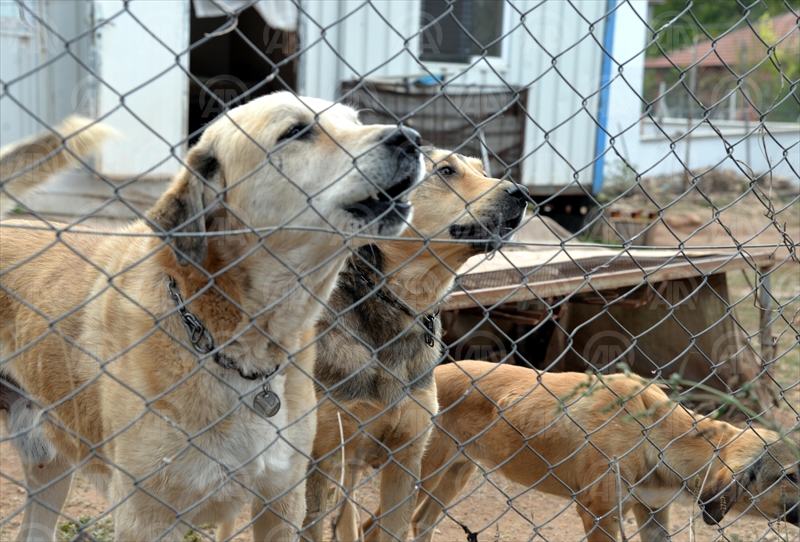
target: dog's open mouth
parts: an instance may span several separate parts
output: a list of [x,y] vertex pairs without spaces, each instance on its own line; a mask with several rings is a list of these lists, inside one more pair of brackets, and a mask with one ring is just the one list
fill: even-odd
[[410,209],[411,205],[408,200],[408,191],[414,184],[414,180],[411,176],[407,176],[389,188],[383,190],[376,188],[375,194],[363,200],[350,204],[345,205],[344,209],[357,218],[363,219],[367,221],[371,221],[379,217],[392,208],[404,214]]
[[450,234],[454,239],[474,241],[479,245],[483,246],[483,242],[495,240],[508,240],[520,225],[524,216],[524,211],[518,215],[505,220],[501,217],[497,217],[492,220],[481,222],[473,222],[466,224],[453,224],[450,228]]
[[502,225],[496,228],[497,229],[493,232],[495,236],[505,239],[509,238],[516,230],[518,226],[518,222],[515,226]]

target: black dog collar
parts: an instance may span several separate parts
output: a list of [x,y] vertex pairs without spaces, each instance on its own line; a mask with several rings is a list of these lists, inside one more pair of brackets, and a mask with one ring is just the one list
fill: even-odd
[[[209,331],[205,328],[198,318],[187,310],[176,282],[172,276],[168,276],[168,293],[174,301],[185,326],[189,334],[190,342],[198,353],[205,354],[211,353],[215,347],[213,338]],[[218,351],[213,354],[212,359],[220,366],[225,369],[236,370],[243,379],[249,380],[266,379],[276,371],[249,374],[245,374],[232,358]]]

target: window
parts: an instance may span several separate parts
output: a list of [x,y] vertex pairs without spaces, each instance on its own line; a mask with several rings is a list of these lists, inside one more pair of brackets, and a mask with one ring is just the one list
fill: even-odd
[[501,42],[491,43],[502,36],[504,0],[422,0],[421,25],[424,29],[422,33],[422,48],[420,58],[427,61],[454,62],[464,63],[469,61],[470,57],[482,55],[486,46],[486,56],[497,57],[501,56]]

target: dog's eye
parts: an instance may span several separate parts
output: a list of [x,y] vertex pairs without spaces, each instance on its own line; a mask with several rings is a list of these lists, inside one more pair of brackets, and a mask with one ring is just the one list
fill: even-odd
[[797,472],[789,472],[791,473],[787,473],[787,478],[796,484],[800,484],[800,474]]
[[454,169],[452,167],[448,166],[442,166],[438,171],[441,175],[446,176],[450,176],[455,174],[456,173]]
[[291,127],[278,138],[278,142],[280,142],[297,136],[301,134],[308,126],[299,122]]

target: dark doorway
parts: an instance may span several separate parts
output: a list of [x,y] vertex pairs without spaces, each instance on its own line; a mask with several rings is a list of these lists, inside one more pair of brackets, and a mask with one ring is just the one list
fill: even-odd
[[[295,32],[275,30],[268,26],[254,7],[242,11],[235,29],[207,40],[192,48],[190,55],[190,72],[209,90],[205,89],[196,81],[190,79],[188,123],[189,134],[194,134],[224,110],[224,106],[220,101],[234,105],[245,103],[254,98],[280,90],[296,90],[297,64],[295,59],[287,61],[297,50],[297,36]],[[228,17],[197,18],[192,5],[190,28],[191,43],[195,44],[203,40],[208,35],[228,27]],[[251,89],[256,89],[242,100],[241,96]],[[199,133],[190,140],[191,145],[199,138]]]

